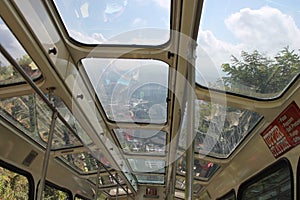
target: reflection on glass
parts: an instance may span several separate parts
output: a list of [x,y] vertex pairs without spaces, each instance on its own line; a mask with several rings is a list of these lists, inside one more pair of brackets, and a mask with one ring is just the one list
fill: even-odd
[[185,199],[185,195],[183,191],[177,190],[175,190],[175,196],[176,198]]
[[[201,153],[206,153],[220,157],[225,157],[229,155],[260,120],[262,116],[260,114],[247,110],[240,109],[234,108],[228,106],[226,107],[221,105],[209,103],[202,101],[196,101],[196,105],[200,113],[199,117],[200,117],[196,135],[195,140],[195,151],[199,151]],[[220,120],[220,115],[225,115],[223,119]],[[222,124],[218,123],[222,120]]]
[[299,75],[300,71],[300,56],[299,51],[300,25],[300,15],[299,11],[300,7],[298,1],[283,1],[279,0],[265,1],[253,1],[225,0],[220,2],[216,0],[205,1],[198,34],[198,44],[196,65],[199,72],[196,78],[197,83],[206,87],[219,89],[252,97],[266,99],[275,98],[283,92],[295,77]]
[[[1,45],[6,49],[27,74],[30,77],[34,80],[38,79],[41,75],[41,72],[31,58],[26,52],[17,40],[3,21],[1,17],[0,20],[0,36],[1,34],[0,41]],[[8,60],[4,57],[2,53],[0,53],[0,86],[3,86],[22,82],[26,82],[25,81],[21,75],[17,72]]]
[[[176,177],[176,181],[175,185],[176,189],[181,190],[185,190],[185,177],[177,176]],[[194,182],[193,187],[193,189],[194,193],[198,193],[201,189],[203,186],[199,184]]]
[[[5,118],[26,134],[34,140],[40,144],[45,147],[48,139],[48,135],[50,127],[51,122],[52,112],[42,100],[35,94],[31,94],[33,95],[29,95],[4,99],[0,99],[0,112],[1,116]],[[61,121],[57,117],[54,133],[52,147],[53,149],[57,149],[77,146],[81,146],[81,143]]]
[[[157,45],[165,43],[169,39],[170,29],[170,8],[171,2],[170,0],[162,1],[118,0],[96,1],[91,0],[71,2],[67,0],[55,0],[54,2],[70,36],[77,41],[88,44],[126,44],[149,45]],[[132,31],[129,34],[128,31]]]
[[145,159],[135,158],[137,159],[128,159],[129,163],[131,167],[134,172],[147,172],[164,173],[165,171],[165,161],[161,160]]
[[58,111],[66,121],[73,129],[80,138],[83,143],[87,145],[91,144],[93,143],[89,136],[88,135],[84,130],[78,121],[73,115],[63,101],[58,97],[54,97],[55,104]]
[[[193,170],[195,179],[196,178],[204,178],[206,179],[211,177],[216,171],[219,167],[217,164],[203,160],[199,159],[195,157],[194,160],[194,165]],[[177,160],[177,173],[184,175],[186,172],[186,159],[184,155]]]
[[[195,104],[196,116],[196,125],[195,129],[196,133],[194,141],[195,145],[195,152],[197,152],[206,155],[210,155],[215,157],[224,158],[228,157],[234,150],[237,146],[250,132],[253,128],[259,121],[261,119],[262,115],[248,110],[240,109],[204,101],[200,100],[196,100]],[[184,119],[184,124],[182,128],[179,144],[181,148],[185,148],[186,120],[186,116]]]
[[168,65],[160,61],[153,60],[121,59],[99,59],[83,59],[82,62],[85,69],[90,79],[107,116],[111,120],[121,122],[163,123],[166,123],[167,108],[168,76]]
[[80,173],[96,173],[98,169],[97,162],[95,158],[93,158],[91,154],[84,152],[81,153],[64,155],[58,157],[74,169]]
[[136,177],[139,183],[150,184],[164,184],[164,176],[158,175],[136,175]]
[[[115,179],[110,175],[100,175],[99,180],[99,187],[105,187],[117,185],[117,183]],[[116,177],[120,184],[123,184],[124,183],[120,176],[119,176],[116,174],[112,175],[115,177]],[[93,177],[89,179],[92,181],[96,186],[96,183],[97,177]]]
[[254,181],[244,186],[241,191],[241,199],[292,199],[293,193],[291,172],[287,163],[283,162],[282,161],[280,168],[270,173],[265,173],[264,176],[261,176]]
[[151,130],[133,129],[132,129],[114,129],[114,131],[124,152],[133,153],[154,153],[157,155],[165,155],[166,133],[162,131]]
[[[121,187],[117,187],[119,188],[115,188],[107,190],[106,189],[106,193],[110,195],[111,196],[119,196],[127,194],[125,190]],[[128,188],[128,193],[130,194],[131,192]]]

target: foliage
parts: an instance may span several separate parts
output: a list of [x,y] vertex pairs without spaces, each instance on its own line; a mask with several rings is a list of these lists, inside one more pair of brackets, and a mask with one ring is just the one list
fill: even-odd
[[28,179],[24,176],[6,169],[0,167],[0,200],[16,199],[21,200],[25,200],[29,199],[28,195],[29,191],[29,186]]
[[57,189],[49,186],[46,183],[43,194],[43,199],[46,200],[56,200],[58,199],[63,200],[70,199],[69,195],[67,193]]
[[228,76],[224,78],[225,87],[230,90],[236,92],[241,92],[236,90],[244,86],[245,88],[253,90],[257,93],[266,94],[276,94],[281,92],[289,83],[300,71],[300,58],[298,54],[294,50],[290,50],[289,47],[285,47],[273,58],[269,58],[256,50],[251,53],[243,51],[241,53],[241,59],[239,59],[235,56],[232,55],[231,64],[227,63],[222,65],[222,70],[227,73]]

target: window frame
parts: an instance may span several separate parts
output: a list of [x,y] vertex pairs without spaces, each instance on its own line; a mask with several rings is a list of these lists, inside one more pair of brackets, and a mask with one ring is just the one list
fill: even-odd
[[293,200],[294,198],[294,180],[292,167],[288,159],[286,158],[281,158],[281,159],[270,165],[265,168],[257,174],[254,175],[245,181],[240,185],[238,190],[237,199],[242,199],[242,196],[247,188],[253,184],[270,175],[271,175],[284,167],[288,167],[290,177],[291,187],[291,196]]
[[[67,194],[68,196],[69,194],[69,200],[73,200],[73,196],[72,192],[68,189],[61,186],[56,185],[56,184],[51,182],[47,180],[45,180],[45,184],[44,186],[46,186],[47,184],[47,186],[52,188],[63,192]],[[40,180],[39,180],[37,185],[36,192],[37,194],[38,190],[38,189],[40,185]],[[45,187],[44,188],[45,191]],[[43,192],[44,194],[44,191]]]
[[224,195],[216,199],[217,200],[226,200],[226,198],[231,197],[233,194],[234,199],[236,200],[237,198],[236,194],[235,189],[232,189]]
[[0,160],[0,167],[4,168],[11,171],[12,172],[17,173],[27,178],[28,182],[29,189],[28,194],[28,198],[30,199],[34,199],[35,189],[34,179],[32,175],[28,172],[13,165],[6,162],[1,159]]

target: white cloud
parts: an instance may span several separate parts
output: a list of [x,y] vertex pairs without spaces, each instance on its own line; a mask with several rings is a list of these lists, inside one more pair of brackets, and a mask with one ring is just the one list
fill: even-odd
[[233,14],[224,21],[227,27],[236,37],[243,44],[247,47],[252,49],[256,49],[260,51],[272,53],[278,52],[280,50],[284,47],[288,45],[292,48],[299,48],[300,38],[300,31],[292,17],[287,15],[283,13],[279,10],[274,8],[268,7],[263,7],[257,10],[252,10],[248,8],[242,9],[238,12]]
[[199,65],[198,66],[198,71],[205,75],[203,77],[211,77],[209,81],[214,79],[212,77],[218,77],[221,72],[220,64],[230,62],[231,55],[239,56],[242,50],[250,52],[256,49],[257,50],[263,53],[267,53],[269,56],[273,56],[284,47],[288,46],[292,49],[299,49],[300,39],[300,30],[292,17],[284,14],[278,9],[267,7],[263,7],[257,10],[253,10],[248,8],[242,9],[238,12],[231,15],[224,21],[228,29],[236,38],[238,42],[235,45],[231,40],[223,41],[217,38],[216,33],[215,34],[209,30],[199,30],[197,56]]
[[84,34],[84,33],[73,30],[70,30],[70,36],[75,39],[79,41],[80,42],[84,43],[97,44],[102,43],[106,41],[105,37],[102,34],[98,33],[94,33],[91,35]]
[[135,27],[146,27],[147,25],[147,20],[140,18],[135,18],[132,23],[132,26]]
[[[24,55],[27,54],[20,44],[19,43],[12,34],[6,25],[2,24],[1,25],[1,20],[0,22],[0,42],[3,47],[15,58],[20,58]],[[5,60],[1,60],[1,61],[4,65],[8,65],[8,62]]]
[[154,0],[154,1],[157,5],[161,7],[169,10],[170,8],[170,0]]

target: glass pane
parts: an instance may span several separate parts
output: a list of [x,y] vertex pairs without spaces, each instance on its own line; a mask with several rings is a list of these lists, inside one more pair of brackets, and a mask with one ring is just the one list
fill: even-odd
[[[176,189],[181,190],[185,190],[185,177],[181,176],[176,176],[176,181],[175,185]],[[194,180],[193,189],[194,193],[198,193],[202,188],[203,186],[197,183],[196,184]]]
[[183,191],[175,190],[175,197],[182,199],[185,199],[185,195]]
[[83,143],[87,145],[91,144],[93,143],[89,136],[88,135],[84,130],[80,124],[70,111],[63,101],[58,97],[54,97],[55,104],[58,111],[62,116],[68,123],[73,129],[80,138]]
[[43,199],[50,199],[52,200],[57,199],[61,199],[65,200],[69,199],[70,200],[71,198],[69,194],[69,193],[66,192],[53,187],[46,184],[43,192]]
[[168,78],[168,65],[164,62],[153,60],[121,59],[95,59],[83,59],[82,62],[85,69],[90,79],[107,116],[110,120],[122,122],[166,123],[167,108]]
[[286,163],[282,163],[285,165],[283,165],[278,169],[274,172],[269,173],[265,174],[261,177],[257,178],[256,181],[247,185],[243,188],[241,188],[241,199],[245,200],[249,199],[292,199],[292,191],[293,193],[292,180],[291,173],[289,167]]
[[[110,186],[117,185],[117,183],[115,179],[110,175],[100,175],[99,182],[99,187],[106,187]],[[93,177],[88,180],[92,181],[96,186],[96,183],[97,177]],[[122,179],[121,180],[120,176],[117,176],[118,178],[119,183],[122,184],[124,183]],[[116,177],[116,174],[114,174],[114,177]]]
[[195,151],[199,151],[201,153],[207,153],[210,155],[214,155],[217,157],[228,157],[231,153],[237,146],[261,119],[262,115],[248,110],[239,109],[231,107],[214,104],[202,101],[196,101],[197,111],[198,109],[200,113],[199,118],[199,122],[195,139]]
[[[23,96],[4,99],[0,99],[0,112],[1,116],[5,118],[22,131],[27,135],[40,144],[45,147],[48,139],[48,135],[50,128],[52,112],[42,100],[35,94]],[[54,133],[52,148],[57,149],[77,146],[81,146],[81,143],[61,121],[57,117]]]
[[21,199],[28,200],[29,198],[29,182],[27,178],[27,177],[4,168],[0,167],[0,186],[1,184],[0,191],[0,199],[12,199],[10,200],[17,199],[15,200]]
[[[216,171],[219,167],[217,164],[200,159],[195,156],[194,159],[194,168],[193,166],[194,176],[196,178],[202,178],[209,179]],[[186,171],[186,160],[185,156],[183,156],[177,160],[177,173],[180,174],[185,175]]]
[[129,163],[131,167],[134,172],[148,172],[161,173],[165,173],[165,161],[161,160],[145,159],[135,158],[137,159],[128,159]]
[[155,153],[155,155],[165,155],[166,133],[162,131],[151,130],[133,129],[114,129],[114,131],[124,152],[127,153],[139,153],[148,154]]
[[300,7],[298,1],[292,0],[285,1],[279,0],[271,0],[273,1],[261,0],[254,1],[226,0],[222,1],[214,0],[209,1],[205,1],[201,19],[198,37],[198,54],[196,63],[199,73],[196,78],[198,83],[206,87],[215,88],[232,92],[238,94],[242,94],[251,97],[266,99],[274,98],[282,93],[296,76],[299,75],[300,69],[299,41],[300,35],[300,15],[299,11]]
[[[127,194],[125,190],[121,187],[117,188],[115,188],[107,190],[106,189],[107,194],[109,194],[111,196],[117,196],[117,195],[119,196]],[[131,193],[130,189],[129,191],[128,189],[128,193]]]
[[164,182],[164,176],[158,175],[136,175],[136,177],[139,183],[150,184],[164,184],[165,180]]
[[[234,150],[238,145],[250,132],[260,120],[263,116],[259,114],[248,110],[240,109],[222,105],[204,101],[200,100],[196,100],[195,104],[196,116],[196,133],[194,141],[195,143],[195,152],[200,154],[209,155],[220,158],[227,158]],[[184,122],[181,133],[179,144],[181,148],[185,147],[186,139],[185,141],[186,127],[186,117],[184,117]]]
[[[0,36],[1,34],[0,41],[1,45],[5,48],[16,61],[25,71],[32,79],[33,80],[35,80],[41,77],[41,72],[31,58],[26,52],[3,21],[1,17],[0,20]],[[25,81],[21,75],[17,72],[8,60],[4,57],[2,53],[0,53],[0,86],[3,86],[22,82],[25,83]]]
[[57,157],[59,158],[74,169],[79,173],[89,174],[90,173],[96,173],[98,169],[97,163],[96,159],[92,157],[92,155],[86,152],[81,152],[83,153],[72,154],[64,155]]
[[118,0],[96,1],[91,0],[71,2],[67,0],[54,0],[59,13],[70,37],[80,42],[88,44],[125,44],[148,45],[157,45],[162,44],[168,41],[170,33],[170,12],[171,0],[159,1],[153,0],[149,1],[131,0]]

